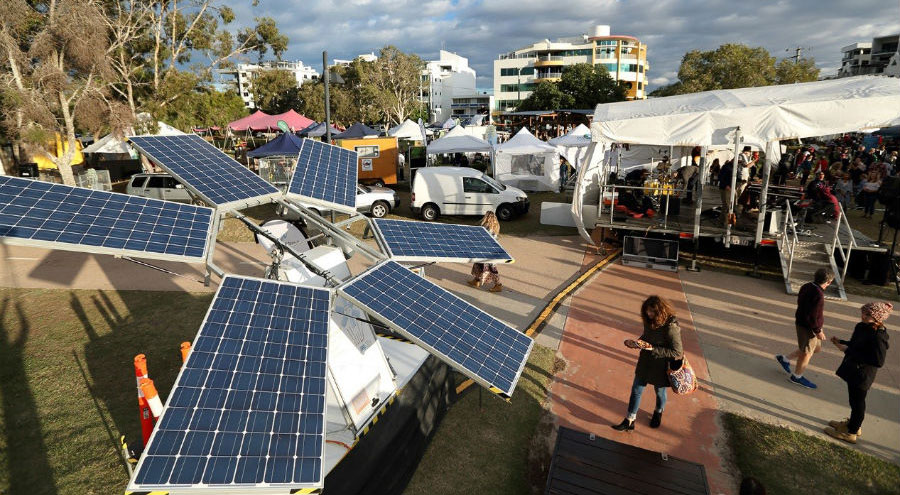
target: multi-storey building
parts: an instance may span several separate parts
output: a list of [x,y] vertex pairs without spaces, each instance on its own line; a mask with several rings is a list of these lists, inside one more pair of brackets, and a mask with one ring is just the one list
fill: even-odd
[[898,51],[898,41],[900,41],[900,34],[891,35],[873,38],[872,42],[859,42],[841,48],[842,56],[841,67],[838,73],[838,77],[873,74],[900,75],[900,51]]
[[234,77],[232,84],[234,84],[246,107],[252,109],[256,107],[252,89],[254,76],[260,71],[276,69],[289,71],[293,74],[297,82],[298,87],[306,81],[317,79],[320,74],[313,68],[306,65],[301,61],[272,61],[259,64],[239,64],[235,69],[225,69],[218,72],[224,75],[228,75]]
[[429,110],[429,121],[434,122],[442,122],[452,116],[456,116],[453,111],[453,102],[455,97],[469,97],[477,94],[475,85],[476,73],[468,64],[468,59],[451,52],[440,50],[438,60],[428,62],[422,74],[423,84],[422,97]]
[[622,35],[610,35],[610,26],[600,25],[595,27],[591,36],[586,34],[576,37],[562,38],[552,41],[547,39],[499,56],[494,62],[494,95],[497,111],[510,111],[531,94],[538,81],[545,80],[558,81],[567,66],[582,63],[605,66],[612,78],[625,85],[627,99],[645,99],[648,77],[647,46],[635,37]]
[[373,52],[366,54],[361,54],[354,58],[349,60],[345,59],[333,59],[332,66],[338,66],[349,67],[353,60],[360,59],[365,62],[375,62],[379,57]]
[[490,113],[493,106],[493,96],[483,92],[484,93],[473,93],[468,95],[454,96],[452,99],[451,109],[452,111],[451,116],[458,119],[462,122],[472,118],[478,115],[484,116],[481,123],[486,125],[492,122]]

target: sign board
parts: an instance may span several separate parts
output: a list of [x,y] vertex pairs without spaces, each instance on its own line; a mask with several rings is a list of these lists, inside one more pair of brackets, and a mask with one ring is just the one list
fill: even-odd
[[373,171],[373,163],[371,158],[365,158],[360,160],[361,164],[361,170],[364,171]]
[[278,120],[276,125],[281,131],[285,133],[289,133],[290,129],[287,123],[283,120]]

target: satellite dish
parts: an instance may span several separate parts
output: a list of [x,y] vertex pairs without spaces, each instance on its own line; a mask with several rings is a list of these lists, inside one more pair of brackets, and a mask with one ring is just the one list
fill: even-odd
[[290,128],[286,122],[282,120],[278,120],[276,125],[281,131],[285,133],[289,133],[290,132]]

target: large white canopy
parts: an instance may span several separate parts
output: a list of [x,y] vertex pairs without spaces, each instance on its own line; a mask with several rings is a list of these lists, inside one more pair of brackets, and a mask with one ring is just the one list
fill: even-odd
[[451,135],[452,131],[448,135],[432,142],[427,145],[427,154],[459,153],[472,152],[492,152],[492,146],[486,141],[471,135],[465,134]]
[[523,127],[512,138],[498,146],[496,150],[498,153],[521,154],[530,154],[548,152],[556,152],[556,148],[550,144],[540,140],[533,135],[527,128]]
[[407,139],[420,141],[424,141],[425,138],[419,125],[407,118],[404,122],[397,126],[392,128],[388,131],[388,135],[400,139]]
[[594,141],[642,144],[726,147],[732,145],[731,132],[739,125],[745,143],[763,148],[770,142],[786,139],[828,135],[900,124],[900,79],[881,76],[860,76],[823,81],[774,86],[721,90],[643,100],[597,105],[591,130]]

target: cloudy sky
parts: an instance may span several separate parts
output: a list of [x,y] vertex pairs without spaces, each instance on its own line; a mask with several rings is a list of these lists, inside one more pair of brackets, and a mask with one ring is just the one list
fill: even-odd
[[285,60],[300,60],[321,69],[321,51],[327,49],[331,58],[347,59],[393,44],[426,60],[435,59],[441,47],[467,57],[478,76],[477,87],[492,88],[492,64],[499,54],[514,50],[539,40],[588,33],[595,24],[609,24],[613,34],[633,35],[648,44],[651,88],[674,81],[680,61],[685,52],[695,49],[709,50],[729,41],[764,47],[779,58],[793,54],[785,51],[799,46],[815,59],[823,74],[835,73],[840,64],[840,47],[859,41],[871,41],[872,37],[900,33],[900,0],[765,0],[743,1],[729,0],[468,0],[260,0],[258,7],[240,6],[247,0],[225,0],[244,19],[265,15],[275,17],[279,28],[291,38]]

